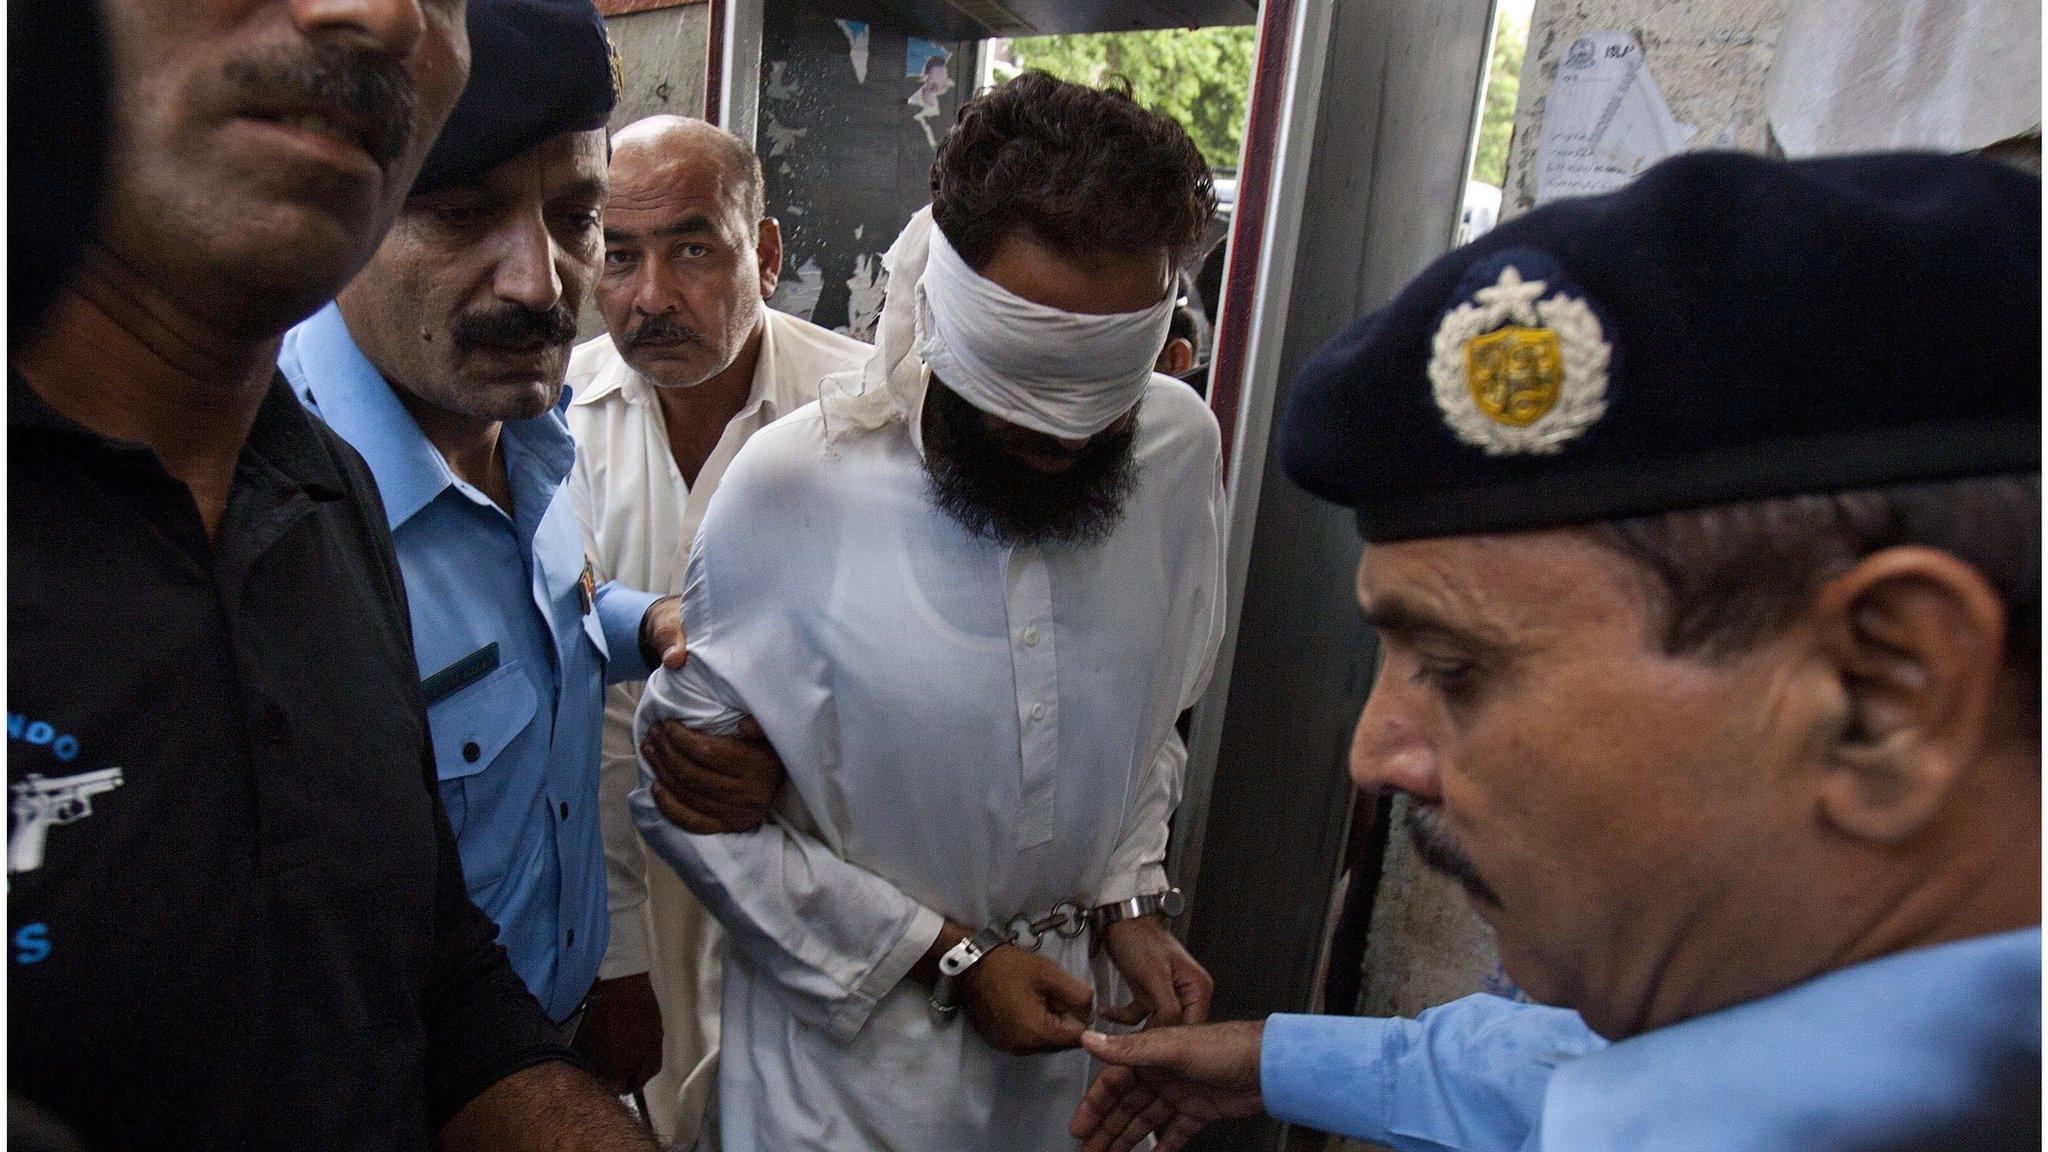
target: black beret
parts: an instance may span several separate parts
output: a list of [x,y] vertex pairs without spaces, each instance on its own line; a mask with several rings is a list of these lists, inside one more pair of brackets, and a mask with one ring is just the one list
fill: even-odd
[[559,134],[605,128],[616,99],[612,54],[604,23],[591,0],[469,0],[466,24],[471,50],[469,81],[411,189],[414,196],[478,176]]
[[1379,541],[1536,529],[1776,496],[2039,470],[2041,359],[2041,181],[1993,161],[1904,153],[1785,162],[1739,153],[1691,153],[1658,164],[1621,191],[1541,206],[1436,261],[1389,304],[1323,345],[1298,376],[1278,434],[1285,472],[1309,492],[1355,509],[1362,536]]

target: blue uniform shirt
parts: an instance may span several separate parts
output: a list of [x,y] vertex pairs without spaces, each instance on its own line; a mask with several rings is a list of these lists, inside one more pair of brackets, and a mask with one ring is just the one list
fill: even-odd
[[1619,1152],[1623,1150],[1800,1152],[1869,1148],[1952,1134],[1951,1127],[1993,1110],[1993,1095],[2015,1070],[2030,1088],[2039,1079],[2041,1031],[2041,933],[2038,927],[1890,955],[1813,979],[1786,991],[1609,1045],[1568,1011],[1477,995],[1428,1011],[1413,1021],[1277,1015],[1268,1020],[1262,1043],[1262,1092],[1269,1113],[1288,1122],[1386,1144],[1406,1152]]
[[656,596],[608,585],[586,601],[584,539],[563,485],[574,461],[574,444],[558,411],[503,425],[502,444],[516,514],[509,516],[480,491],[458,479],[351,337],[337,306],[331,305],[285,334],[278,362],[301,399],[365,457],[380,489],[406,586],[417,662],[423,680],[496,643],[498,667],[430,704],[428,714],[442,796],[454,829],[470,896],[497,924],[514,968],[552,1017],[561,1021],[574,1011],[595,978],[610,933],[597,799],[600,734],[609,650],[614,681],[647,675],[637,644],[641,618]]

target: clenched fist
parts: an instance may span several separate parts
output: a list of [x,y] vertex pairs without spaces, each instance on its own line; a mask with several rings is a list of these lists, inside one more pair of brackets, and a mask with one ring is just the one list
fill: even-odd
[[970,1022],[993,1047],[1014,1054],[1044,1052],[1077,1047],[1092,1017],[1093,989],[1039,954],[1006,943],[993,949],[961,976],[961,1001]]

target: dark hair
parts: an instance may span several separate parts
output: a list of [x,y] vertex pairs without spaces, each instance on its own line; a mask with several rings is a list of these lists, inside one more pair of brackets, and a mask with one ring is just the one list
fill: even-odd
[[1004,234],[1017,227],[1059,254],[1084,256],[1103,251],[1130,254],[1165,249],[1176,266],[1199,240],[1216,204],[1209,173],[1197,147],[1179,123],[1138,106],[1126,89],[1102,90],[1075,84],[1030,71],[965,103],[932,167],[933,219],[970,268],[984,268]]
[[1825,582],[1888,546],[1919,545],[1950,553],[1974,567],[2001,597],[2008,613],[2005,660],[2032,694],[2037,694],[2041,588],[2039,475],[1966,479],[1780,498],[1611,521],[1585,529],[1597,542],[1645,566],[1663,588],[1664,650],[1716,659],[1742,654],[1772,633],[1810,600]]

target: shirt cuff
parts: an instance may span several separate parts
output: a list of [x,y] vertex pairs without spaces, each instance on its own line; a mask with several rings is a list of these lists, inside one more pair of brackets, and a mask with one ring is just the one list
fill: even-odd
[[612,582],[599,589],[596,606],[608,653],[607,683],[618,683],[644,679],[653,669],[642,657],[639,641],[642,622],[649,607],[663,596],[640,591]]
[[650,968],[648,934],[645,902],[612,911],[609,942],[598,972],[598,980],[607,980],[646,973]]
[[1406,1020],[1277,1014],[1269,1016],[1262,1034],[1260,1068],[1262,1101],[1268,1114],[1281,1121],[1352,1138],[1383,1143],[1387,1140],[1391,1058],[1390,1044],[1397,1043]]
[[1140,896],[1153,895],[1164,892],[1170,887],[1163,865],[1148,864],[1111,879],[1096,893],[1095,906],[1117,903]]
[[936,941],[944,925],[944,919],[933,911],[920,905],[916,909],[908,929],[832,1013],[833,1030],[843,1042],[851,1039],[866,1022],[879,1000],[899,984]]

